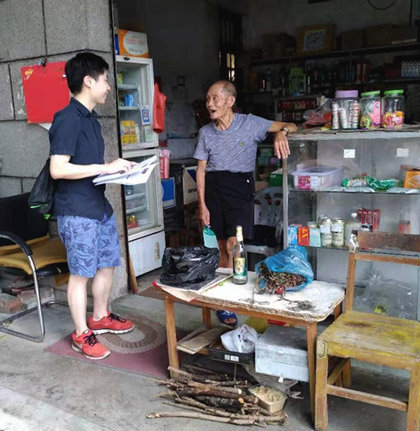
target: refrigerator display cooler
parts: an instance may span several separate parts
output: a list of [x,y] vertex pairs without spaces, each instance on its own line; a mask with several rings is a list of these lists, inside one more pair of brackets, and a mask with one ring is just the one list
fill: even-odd
[[[122,153],[123,158],[139,163],[153,156],[159,161],[158,136],[152,129],[153,121],[153,98],[154,86],[153,63],[151,59],[145,58],[135,58],[116,56],[118,100]],[[162,194],[159,165],[157,165],[146,183],[132,186],[124,186],[125,205],[129,252],[135,275],[140,275],[160,267],[165,246],[165,238],[163,217]]]
[[[162,255],[165,247],[165,240],[163,219],[162,196],[160,181],[160,176],[159,167],[157,164],[146,183],[124,187],[126,214],[126,220],[128,232],[129,251],[136,277],[137,276],[157,268],[161,266]],[[138,163],[155,155],[159,161],[159,150],[155,149],[140,150],[125,155],[125,158]]]

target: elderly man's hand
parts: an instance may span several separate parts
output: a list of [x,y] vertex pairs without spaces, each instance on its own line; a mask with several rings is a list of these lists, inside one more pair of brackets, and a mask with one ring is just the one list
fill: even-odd
[[286,131],[282,130],[281,130],[275,134],[274,141],[274,152],[276,156],[276,157],[280,158],[285,159],[290,155],[290,151],[289,144],[287,139],[287,135]]
[[204,206],[200,206],[199,211],[199,217],[204,226],[206,226],[210,225],[210,214],[206,206],[202,205]]

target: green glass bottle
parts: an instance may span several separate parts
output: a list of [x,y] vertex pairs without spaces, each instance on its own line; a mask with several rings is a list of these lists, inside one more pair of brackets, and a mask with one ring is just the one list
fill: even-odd
[[243,237],[242,226],[236,226],[236,241],[233,250],[233,280],[234,284],[246,284],[248,280],[247,259],[247,255],[243,241]]

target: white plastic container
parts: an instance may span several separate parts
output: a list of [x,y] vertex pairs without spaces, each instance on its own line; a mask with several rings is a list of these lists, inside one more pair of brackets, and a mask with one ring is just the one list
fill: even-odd
[[316,190],[327,187],[339,185],[341,182],[343,174],[342,168],[334,168],[322,166],[317,166],[294,171],[292,174],[294,178],[294,188],[300,190]]
[[299,328],[286,327],[275,325],[271,325],[257,341],[255,347],[255,368],[256,372],[262,373],[274,376],[298,380],[304,382],[309,382],[308,360],[306,334],[305,329]]

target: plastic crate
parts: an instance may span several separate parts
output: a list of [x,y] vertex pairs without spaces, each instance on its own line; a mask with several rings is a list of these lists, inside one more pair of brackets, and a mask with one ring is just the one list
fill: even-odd
[[321,166],[317,166],[295,171],[292,173],[294,180],[294,188],[300,190],[316,190],[332,186],[340,185],[343,174],[343,168],[334,168]]

